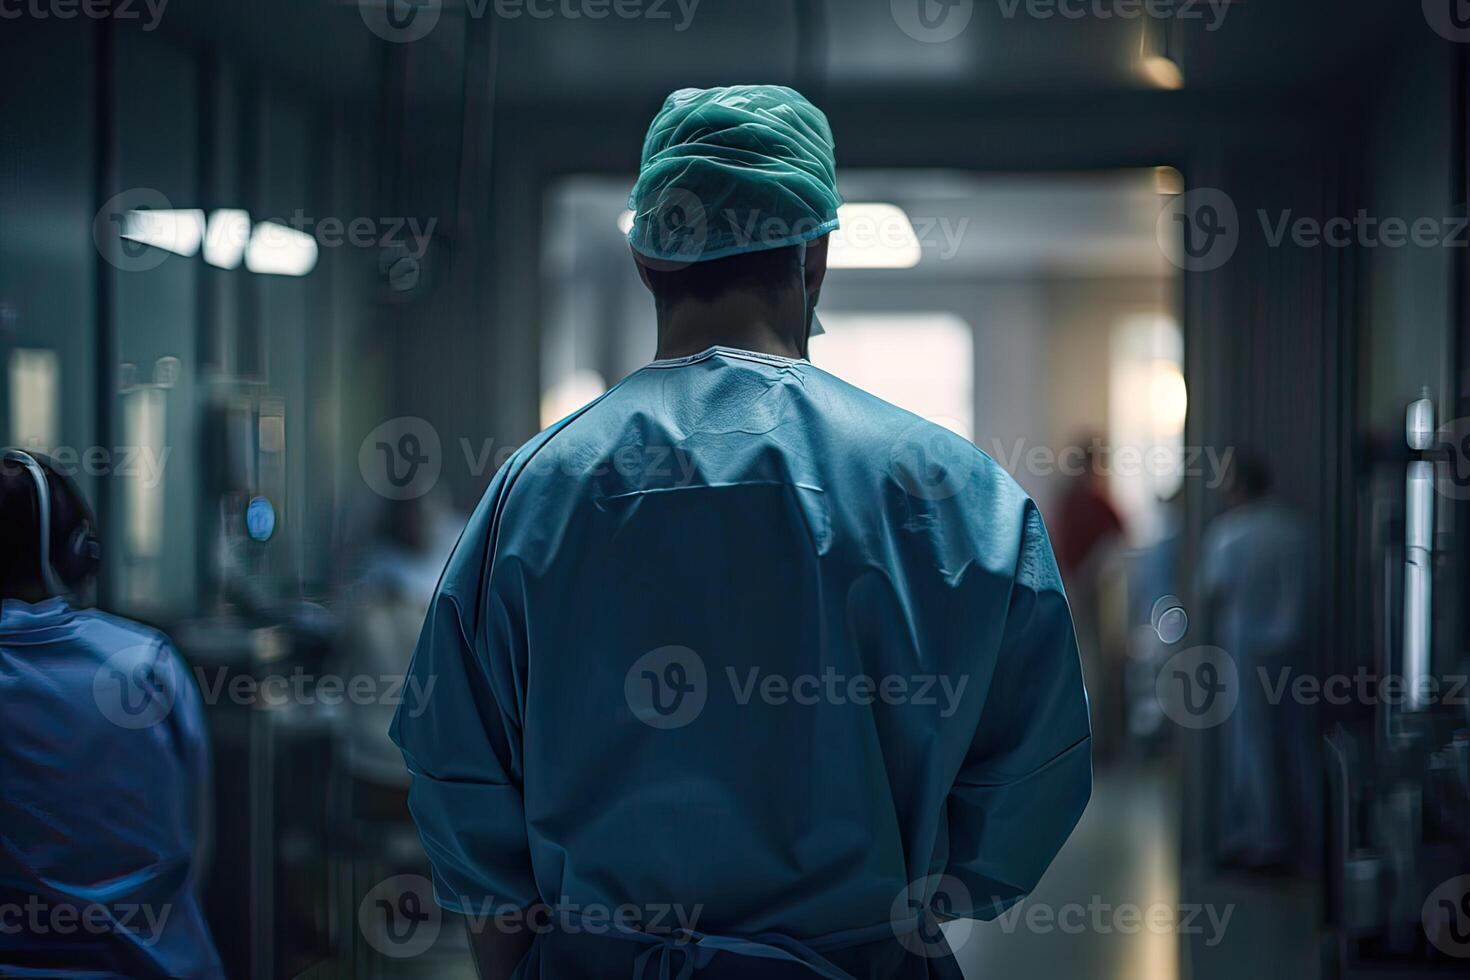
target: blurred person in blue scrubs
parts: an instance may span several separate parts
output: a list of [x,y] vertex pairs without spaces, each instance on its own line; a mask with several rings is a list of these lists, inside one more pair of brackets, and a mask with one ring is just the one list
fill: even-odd
[[1309,707],[1288,696],[1272,698],[1271,689],[1309,666],[1307,655],[1311,571],[1305,523],[1273,490],[1269,464],[1253,450],[1238,449],[1229,470],[1227,509],[1209,523],[1202,538],[1199,583],[1218,645],[1233,658],[1242,682],[1240,700],[1224,725],[1219,790],[1220,855],[1227,865],[1249,871],[1274,873],[1299,869],[1312,862],[1311,835],[1317,825],[1313,787],[1318,769],[1310,754],[1317,741]]
[[[464,517],[429,496],[397,501],[386,501],[359,561],[356,576],[345,591],[342,639],[336,651],[336,672],[345,677],[403,678],[444,566],[457,541]],[[406,820],[409,778],[400,753],[387,733],[394,713],[394,699],[378,699],[368,703],[349,704],[346,722],[340,732],[342,757],[352,778],[354,815],[383,820]]]
[[468,917],[482,978],[959,977],[939,920],[992,918],[1031,892],[1084,810],[1092,788],[1088,712],[1073,629],[1052,549],[1036,507],[1005,471],[966,440],[841,381],[806,360],[838,206],[832,136],[824,114],[787,87],[737,86],[674,92],[650,127],[631,201],[633,258],[657,305],[658,347],[654,361],[520,448],[496,474],[445,570],[410,668],[435,694],[419,716],[399,708],[392,732],[411,773],[410,805],[433,869],[437,902]]
[[45,458],[9,451],[0,465],[0,815],[0,977],[215,977],[224,975],[194,890],[210,769],[200,699],[192,680],[164,635],[124,619],[73,607],[64,595],[85,592],[99,564],[95,523],[77,486]]

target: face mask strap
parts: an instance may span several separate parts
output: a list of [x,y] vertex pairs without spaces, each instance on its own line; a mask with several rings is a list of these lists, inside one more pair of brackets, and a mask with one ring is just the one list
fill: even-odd
[[806,280],[808,241],[798,243],[798,284],[800,293],[803,298],[805,328],[808,339],[812,336],[819,335],[824,332],[815,322],[815,313],[817,296],[807,291]]

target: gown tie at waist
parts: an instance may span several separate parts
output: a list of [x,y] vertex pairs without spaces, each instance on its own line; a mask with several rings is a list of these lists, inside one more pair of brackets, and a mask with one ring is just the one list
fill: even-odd
[[[614,928],[615,935],[645,944],[649,947],[636,958],[633,965],[632,980],[690,980],[720,952],[755,959],[765,959],[803,965],[814,975],[829,980],[856,980],[851,975],[825,958],[822,952],[865,945],[912,931],[919,925],[917,917],[911,921],[888,923],[832,934],[803,942],[781,933],[769,932],[743,936],[709,934],[689,929],[657,934],[621,927]],[[649,967],[657,963],[657,972],[650,977]]]

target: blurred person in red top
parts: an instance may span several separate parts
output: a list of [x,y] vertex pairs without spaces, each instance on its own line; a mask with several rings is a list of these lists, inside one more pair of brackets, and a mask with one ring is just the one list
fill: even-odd
[[1124,536],[1124,524],[1109,499],[1101,461],[1100,441],[1094,437],[1072,448],[1079,451],[1082,459],[1080,472],[1073,472],[1069,485],[1058,506],[1054,538],[1059,566],[1065,577],[1077,573],[1102,545],[1114,543]]
[[1123,673],[1126,656],[1126,592],[1121,574],[1110,574],[1110,568],[1125,539],[1125,525],[1109,498],[1101,438],[1086,435],[1063,453],[1068,484],[1056,506],[1053,536],[1058,561],[1072,609],[1090,700],[1095,759],[1105,762],[1115,751],[1123,733]]

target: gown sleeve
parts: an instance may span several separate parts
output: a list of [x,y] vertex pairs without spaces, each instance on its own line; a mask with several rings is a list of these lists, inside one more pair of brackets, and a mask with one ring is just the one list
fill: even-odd
[[1026,501],[1019,551],[1002,641],[986,701],[969,752],[950,792],[947,807],[950,849],[947,871],[968,890],[971,910],[954,909],[957,916],[991,920],[1031,892],[1071,832],[1090,798],[1092,782],[1089,713],[1074,630],[1058,569],[1040,516],[1032,502]]
[[498,472],[456,546],[429,609],[390,730],[391,737],[402,752],[410,775],[409,806],[432,867],[436,901],[451,911],[469,912],[488,907],[530,907],[537,899],[526,833],[522,780],[522,690],[526,645],[519,589],[504,584],[515,572],[496,560],[502,512],[517,459],[513,457]]

